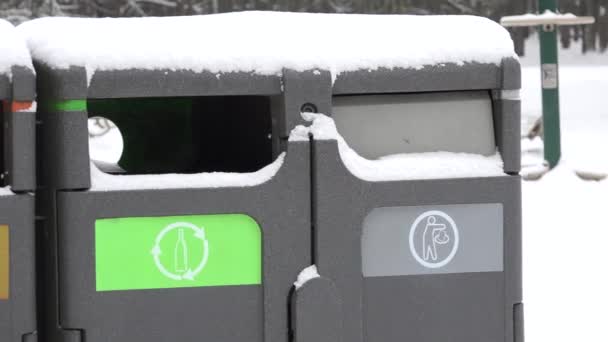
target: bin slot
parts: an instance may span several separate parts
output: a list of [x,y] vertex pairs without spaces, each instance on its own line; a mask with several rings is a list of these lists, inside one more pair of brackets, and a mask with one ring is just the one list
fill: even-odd
[[464,91],[462,92],[447,92],[333,96],[333,116],[339,132],[350,146],[362,156],[368,159],[377,159],[383,156],[406,153],[437,152],[441,151],[493,155],[496,151],[491,95],[489,91]]
[[[96,158],[102,157],[96,164],[102,171],[110,173],[139,174],[191,173],[210,172],[254,172],[271,163],[274,159],[272,146],[272,123],[269,98],[264,96],[209,96],[203,97],[93,99],[86,100],[89,120],[109,119],[120,133],[114,132],[101,137],[90,130],[91,157],[95,163]],[[109,160],[103,158],[107,151],[102,149],[121,150],[119,160]],[[91,139],[107,139],[101,144],[95,142]]]

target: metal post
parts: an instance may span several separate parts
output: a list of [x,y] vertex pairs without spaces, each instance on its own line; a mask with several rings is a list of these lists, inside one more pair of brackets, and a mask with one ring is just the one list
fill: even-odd
[[[542,94],[544,149],[544,158],[549,163],[549,167],[552,168],[559,162],[561,155],[559,106],[558,54],[557,26],[553,24],[543,26],[539,29],[542,82]],[[542,13],[547,10],[557,12],[557,0],[539,0],[539,12]]]

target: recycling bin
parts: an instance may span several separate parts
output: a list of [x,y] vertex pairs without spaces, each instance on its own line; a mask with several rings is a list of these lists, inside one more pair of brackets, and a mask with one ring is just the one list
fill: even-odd
[[[517,59],[506,58],[500,63],[475,63],[430,65],[422,68],[351,71],[338,75],[333,83],[332,99],[318,98],[318,102],[331,102],[331,108],[325,108],[333,120],[322,129],[313,129],[313,193],[314,258],[320,277],[315,286],[323,293],[336,292],[332,314],[322,319],[339,333],[336,339],[352,342],[441,341],[523,341],[523,313],[521,293],[521,192],[519,172],[520,69]],[[323,126],[320,120],[312,126]]]
[[[289,139],[291,130],[300,120],[298,99],[291,98],[287,90],[298,74],[288,70],[276,76],[244,72],[213,72],[157,66],[154,58],[140,67],[88,70],[88,55],[80,56],[82,63],[60,68],[43,55],[34,55],[39,93],[38,119],[40,123],[40,170],[37,213],[44,236],[44,300],[41,329],[45,341],[129,342],[138,341],[287,341],[289,334],[288,300],[297,274],[311,263],[310,149],[308,140]],[[118,162],[100,162],[93,159],[87,126],[89,118],[106,118],[115,124],[122,137],[122,153]],[[124,46],[110,46],[120,60]],[[72,57],[80,51],[77,47],[62,52]],[[38,23],[52,29],[53,20]],[[48,37],[51,46],[59,36]],[[80,20],[66,19],[66,26]]]
[[[484,18],[456,17],[449,19],[451,41],[437,27],[446,17],[423,17],[318,15],[311,31],[309,14],[255,12],[190,18],[100,19],[50,18],[29,22],[20,27],[31,46],[37,73],[39,137],[39,175],[36,206],[41,246],[41,336],[48,342],[217,341],[235,342],[438,341],[521,341],[522,321],[521,294],[519,140],[519,65],[508,46],[509,34]],[[88,119],[112,121],[123,138],[119,160],[94,160],[87,130]],[[338,25],[354,32],[339,43],[328,33]],[[202,49],[197,43],[201,32],[212,32]],[[243,33],[233,28],[244,22],[256,23]],[[471,39],[483,22],[483,40]],[[426,32],[413,39],[402,32]],[[289,38],[267,34],[289,31]]]
[[0,130],[1,155],[0,160],[0,242],[0,341],[36,341],[36,301],[35,286],[36,274],[35,269],[34,198],[31,192],[35,189],[35,114],[31,109],[35,96],[35,78],[25,43],[19,39],[10,23],[0,20],[0,117],[3,124]]

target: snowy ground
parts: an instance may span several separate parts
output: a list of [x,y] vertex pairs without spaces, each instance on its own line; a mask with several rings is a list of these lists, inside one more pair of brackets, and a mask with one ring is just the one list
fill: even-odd
[[[604,327],[608,313],[608,220],[602,215],[608,210],[608,179],[600,182],[581,180],[574,171],[608,172],[608,54],[581,57],[575,50],[561,52],[560,58],[563,62],[560,69],[561,93],[561,114],[563,159],[559,166],[539,180],[523,182],[523,221],[524,293],[526,328],[526,341],[531,342],[549,341],[554,342],[568,341],[603,342],[608,341],[608,330]],[[530,40],[529,49],[531,56],[523,59],[522,124],[525,127],[541,114],[540,89],[540,72],[538,68],[537,44]],[[524,144],[524,163],[532,161],[542,154],[542,143],[538,141]]]
[[[574,341],[597,342],[608,342],[608,330],[605,325],[608,309],[608,219],[602,216],[608,209],[608,180],[598,182],[581,180],[574,171],[589,171],[608,174],[608,54],[581,57],[575,45],[572,50],[563,52],[560,72],[561,90],[563,160],[559,166],[537,181],[528,181],[523,184],[524,243],[524,294],[526,322],[526,338],[528,342],[570,342]],[[523,59],[522,124],[525,130],[541,114],[540,73],[538,66],[538,45],[531,39],[528,45],[529,56]],[[101,153],[97,158],[109,161],[117,161],[123,144],[109,146],[106,139],[94,139],[91,148]],[[542,154],[542,142],[538,140],[533,142],[524,141],[523,164],[540,163]],[[112,140],[121,138],[114,130],[108,137]]]

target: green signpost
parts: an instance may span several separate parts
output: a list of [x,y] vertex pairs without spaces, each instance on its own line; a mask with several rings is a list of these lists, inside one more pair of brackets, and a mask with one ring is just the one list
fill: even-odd
[[559,102],[558,40],[557,33],[557,25],[578,25],[594,23],[594,17],[580,17],[570,14],[559,14],[557,0],[539,0],[538,6],[540,14],[536,15],[526,15],[510,16],[501,18],[501,24],[506,27],[516,27],[539,26],[540,51],[541,65],[543,125],[544,157],[550,168],[556,166],[561,157],[560,117]]
[[[539,35],[540,43],[540,50],[542,81],[542,104],[543,112],[544,156],[552,169],[559,162],[561,155],[560,117],[559,106],[558,57],[558,44],[556,24],[546,24],[541,27]],[[548,11],[557,12],[557,0],[539,0],[539,9],[541,13]]]

